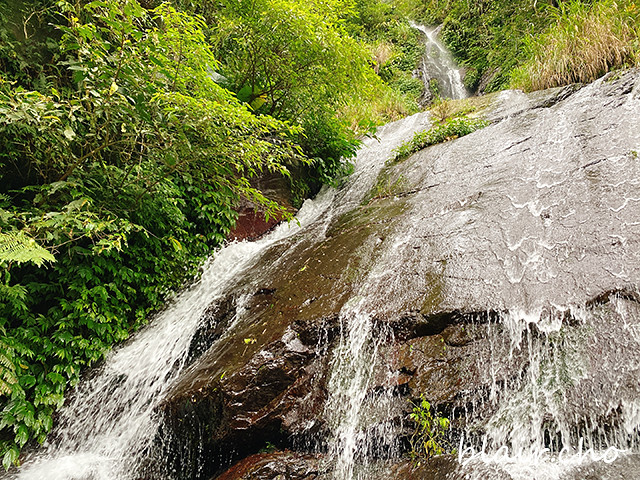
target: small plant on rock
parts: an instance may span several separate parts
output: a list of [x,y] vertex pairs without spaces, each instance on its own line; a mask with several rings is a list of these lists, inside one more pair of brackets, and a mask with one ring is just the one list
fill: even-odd
[[394,150],[395,157],[390,162],[398,162],[407,158],[412,154],[420,150],[429,146],[458,138],[469,134],[488,125],[488,122],[479,118],[472,118],[463,116],[461,117],[451,118],[444,123],[435,126],[427,130],[420,131],[415,134],[412,139],[404,143]]
[[421,395],[419,403],[412,403],[413,407],[412,412],[409,417],[416,425],[415,430],[410,440],[411,449],[410,454],[411,460],[418,465],[424,460],[428,462],[432,457],[454,452],[445,436],[450,427],[450,420],[444,417],[440,417],[425,398]]
[[454,113],[454,109],[452,101],[448,99],[444,99],[438,96],[436,96],[433,102],[430,110],[432,114],[432,117],[436,119],[440,123],[444,123],[448,119],[452,117]]

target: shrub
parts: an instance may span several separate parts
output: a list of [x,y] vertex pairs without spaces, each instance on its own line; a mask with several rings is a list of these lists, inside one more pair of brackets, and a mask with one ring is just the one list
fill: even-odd
[[422,459],[427,461],[434,456],[440,455],[453,452],[445,436],[450,427],[450,420],[444,417],[440,417],[425,398],[422,395],[418,404],[413,403],[412,413],[408,416],[415,424],[415,430],[410,440],[411,449],[410,456],[412,461],[419,464]]
[[212,80],[208,70],[218,65],[204,37],[202,21],[163,5],[149,12],[134,0],[93,1],[84,6],[59,0],[56,4],[61,40],[55,49],[62,56],[58,66],[63,75],[47,75],[47,89],[26,91],[21,72],[11,69],[0,81],[0,310],[0,457],[5,468],[18,461],[20,451],[27,442],[42,442],[52,426],[54,410],[62,404],[66,389],[77,382],[82,370],[102,359],[114,343],[124,340],[160,307],[167,293],[192,280],[202,262],[223,239],[235,221],[234,203],[241,194],[264,205],[271,215],[285,212],[250,185],[249,178],[261,171],[288,173],[284,164],[302,158],[291,140],[302,130],[267,116],[258,116]]

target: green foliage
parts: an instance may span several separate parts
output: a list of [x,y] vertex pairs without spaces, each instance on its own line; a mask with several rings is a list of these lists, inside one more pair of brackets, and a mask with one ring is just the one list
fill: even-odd
[[[53,423],[53,413],[62,403],[65,390],[76,383],[82,370],[103,358],[113,344],[125,339],[161,306],[166,294],[194,278],[203,259],[222,242],[235,220],[234,203],[242,195],[265,207],[268,215],[288,215],[284,210],[251,186],[250,178],[266,170],[288,176],[286,164],[306,162],[293,140],[301,135],[301,129],[267,116],[259,116],[213,80],[210,71],[218,65],[204,36],[202,20],[162,5],[151,11],[143,9],[135,0],[117,0],[72,4],[60,0],[57,14],[60,43],[55,49],[60,56],[59,66],[42,66],[47,82],[40,90],[21,81],[19,68],[0,80],[0,267],[0,451],[5,467],[17,462],[21,448],[29,441],[42,442]],[[57,261],[42,269],[43,262],[52,261],[54,253]]]
[[39,267],[46,261],[54,262],[55,258],[49,251],[38,245],[34,239],[28,237],[22,232],[13,232],[5,233],[0,231],[0,265],[15,263],[19,264],[29,262],[33,262]]
[[419,464],[422,460],[429,461],[432,457],[453,452],[446,438],[446,434],[450,427],[450,420],[444,417],[440,417],[425,398],[422,395],[419,403],[412,403],[413,407],[412,412],[409,417],[415,424],[415,429],[410,441],[411,448],[410,455],[412,461]]
[[397,162],[407,158],[412,154],[420,150],[429,146],[458,138],[469,134],[488,125],[484,119],[464,117],[449,118],[443,124],[439,124],[427,130],[420,131],[415,134],[412,139],[404,143],[394,151],[395,155],[393,161]]
[[354,157],[360,144],[354,133],[345,126],[343,121],[334,117],[322,117],[310,116],[305,119],[303,126],[305,132],[313,132],[313,134],[305,134],[300,139],[300,145],[312,162],[310,166],[303,166],[304,172],[296,177],[302,178],[310,191],[317,191],[324,184],[337,187],[344,178],[352,173],[354,166],[350,159]]
[[16,81],[26,88],[40,88],[45,86],[47,82],[47,76],[53,74],[52,70],[57,73],[55,65],[59,52],[57,41],[61,35],[51,25],[59,22],[60,16],[55,7],[55,3],[51,0],[14,0],[0,2],[0,76]]
[[[7,396],[11,394],[12,386],[16,384],[18,381],[16,374],[16,367],[13,356],[13,351],[10,346],[5,343],[4,340],[0,340],[0,396]],[[0,286],[0,291],[4,293],[2,286]]]
[[428,0],[416,8],[416,15],[425,22],[431,24],[443,24],[442,36],[444,41],[453,52],[455,57],[468,70],[464,80],[467,87],[473,90],[480,88],[485,92],[495,91],[508,86],[510,71],[524,59],[524,46],[527,36],[540,34],[551,21],[546,9],[554,0],[505,0],[469,2],[465,0],[451,0],[446,2],[435,0]]
[[325,108],[323,104],[341,101],[354,90],[355,85],[366,88],[373,77],[373,72],[367,67],[367,51],[345,32],[344,24],[354,11],[348,0],[336,0],[321,3],[311,0],[253,0],[249,1],[224,1],[219,12],[220,29],[215,42],[219,45],[218,58],[222,58],[221,73],[229,79],[234,89],[239,92],[246,87],[249,93],[249,102],[261,95],[265,96],[265,102],[259,111],[284,119],[297,120],[307,112]]
[[[393,6],[385,2],[362,2],[361,21],[361,34],[365,41],[371,45],[373,56],[374,69],[389,86],[400,100],[401,107],[394,107],[403,114],[418,112],[417,101],[425,87],[413,74],[424,52],[424,45],[418,31],[410,26],[405,17],[404,11],[409,8],[399,3]],[[371,9],[378,5],[385,5],[380,9],[386,13],[375,21],[366,17],[367,4]],[[385,120],[393,120],[398,118],[392,110],[386,109],[381,104],[381,109],[385,116]],[[376,103],[376,98],[369,100]]]
[[[267,114],[302,126],[305,133],[299,142],[306,156],[314,160],[312,165],[301,170],[295,181],[309,183],[303,190],[316,192],[320,183],[336,184],[349,170],[349,160],[354,154],[356,144],[355,134],[369,133],[373,126],[401,116],[415,109],[415,99],[420,94],[415,83],[401,76],[409,73],[398,74],[398,62],[405,62],[409,72],[414,68],[420,51],[416,34],[392,12],[391,6],[383,2],[340,0],[268,0],[234,1],[226,0],[215,6],[207,5],[206,15],[216,23],[216,29],[210,33],[217,57],[221,59],[219,70],[228,86],[257,113]],[[384,48],[376,49],[371,44],[382,45],[380,38],[365,36],[371,30],[391,40],[386,57]],[[412,49],[413,59],[407,60],[406,49]],[[388,87],[382,80],[390,82],[394,89]],[[370,15],[372,9],[378,13]]]
[[536,90],[580,82],[585,83],[592,81],[613,69],[626,65],[631,65],[639,61],[640,10],[636,7],[635,3],[604,0],[592,3],[579,0],[565,1],[558,7],[549,10],[555,22],[541,35],[527,39],[527,58],[523,65],[512,72],[511,86],[529,91]]

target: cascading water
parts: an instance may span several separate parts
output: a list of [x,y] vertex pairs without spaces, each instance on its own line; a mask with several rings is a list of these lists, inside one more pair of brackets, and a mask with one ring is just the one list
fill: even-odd
[[436,80],[439,94],[442,98],[459,99],[467,97],[468,93],[466,88],[463,83],[460,70],[455,63],[451,54],[441,42],[438,38],[440,32],[441,26],[435,27],[429,27],[413,23],[410,25],[424,34],[426,38],[426,54],[422,57],[420,70],[423,82],[426,86],[430,85],[431,80]]
[[492,348],[476,359],[478,372],[484,372],[491,387],[483,404],[475,405],[490,414],[478,423],[484,433],[481,439],[461,438],[459,458],[467,478],[471,480],[502,479],[506,473],[512,480],[545,480],[577,478],[571,474],[576,468],[596,463],[605,465],[613,462],[636,449],[638,440],[640,388],[637,383],[637,373],[640,369],[640,341],[629,334],[640,321],[640,310],[636,302],[614,294],[604,303],[587,307],[543,308],[531,313],[514,310],[496,315],[496,321],[481,326]]
[[[83,382],[62,410],[58,420],[59,426],[48,443],[34,458],[28,460],[18,476],[19,480],[67,480],[79,478],[89,478],[97,480],[121,480],[133,478],[135,467],[148,452],[158,427],[157,406],[186,365],[191,341],[208,306],[227,289],[237,276],[249,269],[263,251],[271,245],[294,234],[318,218],[331,202],[334,192],[326,191],[314,201],[307,201],[296,217],[301,228],[294,223],[280,226],[266,237],[255,242],[234,243],[220,250],[205,267],[200,281],[178,297],[141,332],[126,345],[113,352],[98,372]],[[227,329],[232,330],[236,321],[242,317],[242,306],[240,301],[236,315]],[[224,342],[224,334],[219,341]]]
[[[379,345],[385,337],[378,332],[373,336],[374,322],[368,313],[349,308],[342,313],[343,331],[340,337],[340,342],[334,353],[334,361],[328,387],[331,396],[325,406],[326,415],[332,428],[334,437],[331,441],[330,457],[335,458],[334,475],[335,480],[365,479],[372,477],[367,468],[366,457],[373,445],[367,427],[389,416],[384,413],[390,408],[388,396],[379,394],[371,397],[372,379],[376,372]],[[382,433],[377,429],[375,442],[379,442]]]
[[[341,333],[338,345],[334,351],[328,388],[329,396],[324,409],[324,415],[331,430],[330,447],[328,456],[333,480],[365,480],[373,478],[380,474],[384,467],[377,464],[376,459],[398,457],[400,450],[397,433],[398,427],[392,420],[401,415],[402,407],[394,397],[391,379],[393,374],[388,367],[380,362],[380,351],[388,343],[393,341],[393,332],[387,327],[375,321],[373,313],[367,307],[363,297],[356,296],[341,311]],[[376,388],[382,382],[384,388]]]

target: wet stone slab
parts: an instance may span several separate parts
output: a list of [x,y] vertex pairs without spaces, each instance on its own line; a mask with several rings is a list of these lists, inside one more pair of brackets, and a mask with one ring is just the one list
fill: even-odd
[[[208,460],[192,467],[215,478],[324,478],[312,455],[326,450],[324,437],[330,429],[322,412],[333,352],[344,326],[340,319],[355,304],[375,320],[375,331],[391,330],[390,340],[379,349],[381,365],[369,386],[368,399],[391,391],[399,406],[387,421],[396,424],[399,439],[411,436],[410,400],[425,395],[454,421],[455,436],[473,427],[481,434],[491,431],[495,442],[517,442],[499,423],[520,417],[511,430],[557,447],[556,435],[573,440],[589,431],[589,422],[604,421],[618,429],[640,388],[633,376],[640,370],[636,327],[640,322],[637,294],[640,280],[640,75],[634,71],[580,88],[562,89],[530,95],[509,91],[493,101],[493,124],[469,136],[425,149],[399,164],[389,165],[364,199],[293,244],[278,244],[267,252],[249,275],[237,281],[224,312],[216,313],[223,323],[235,317],[234,330],[208,350],[204,339],[197,346],[199,357],[165,402],[166,428],[176,440],[166,450],[168,458],[195,445],[191,439],[180,447],[186,429],[199,429],[198,444]],[[562,364],[568,371],[562,406],[531,390],[537,382],[553,394]],[[291,453],[251,458],[268,442]],[[615,398],[608,403],[600,382],[615,384]],[[441,479],[441,473],[424,471],[405,478]],[[403,478],[408,468],[401,461],[393,478]],[[214,339],[221,333],[213,320],[208,329]],[[498,469],[486,478],[512,478]],[[245,457],[233,474],[223,470]],[[518,410],[521,404],[536,406],[529,413]],[[567,354],[561,359],[551,353],[560,349]],[[183,478],[204,478],[188,472]]]

